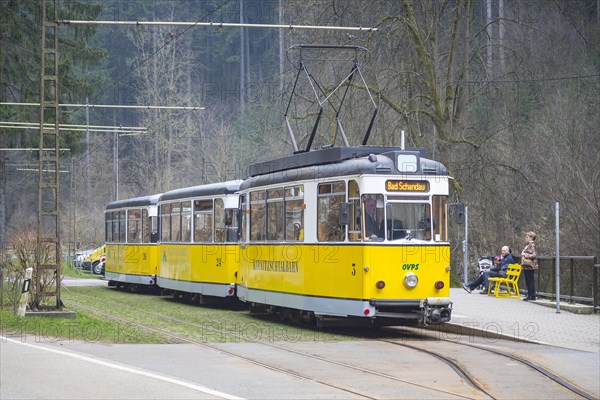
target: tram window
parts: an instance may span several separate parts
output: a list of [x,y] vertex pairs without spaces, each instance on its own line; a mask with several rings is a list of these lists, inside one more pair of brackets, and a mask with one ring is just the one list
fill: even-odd
[[226,238],[226,242],[237,242],[238,238],[238,209],[225,209],[225,222]]
[[259,191],[250,193],[250,241],[264,241],[266,237],[265,232],[266,225],[265,216],[266,207],[265,200],[266,195],[265,191]]
[[171,239],[170,228],[171,230],[171,204],[162,204],[160,209],[161,213],[161,241],[165,242],[169,242]]
[[106,214],[105,212],[105,242],[108,243],[112,242],[112,214],[111,212],[107,212]]
[[284,206],[283,197],[284,189],[273,189],[267,191],[267,208],[266,212],[267,218],[267,240],[274,241],[282,241],[284,237]]
[[385,226],[383,204],[383,195],[379,194],[362,195],[362,213],[364,240],[371,240],[380,241],[384,239]]
[[194,200],[194,242],[212,242],[213,228],[213,200]]
[[386,207],[387,228],[386,232],[388,240],[410,239],[431,240],[431,222],[430,205],[425,203],[388,203]]
[[348,236],[350,241],[361,241],[360,204],[360,193],[358,183],[351,179],[348,183],[348,192],[349,214]]
[[191,201],[186,201],[181,203],[181,241],[187,243],[191,242]]
[[172,204],[171,209],[171,241],[176,242],[181,242],[181,203],[177,202]]
[[112,238],[113,243],[118,243],[119,241],[119,236],[118,232],[119,228],[119,220],[118,222],[119,217],[119,213],[120,212],[117,211],[113,212],[112,223]]
[[319,241],[344,241],[345,235],[345,227],[339,224],[339,203],[345,201],[345,182],[324,183],[318,185],[318,193],[317,216],[318,220],[317,229],[317,237]]
[[225,241],[225,231],[224,210],[223,199],[215,199],[214,204],[214,216],[215,242],[222,243]]
[[128,232],[127,243],[140,243],[141,241],[142,224],[141,213],[141,209],[133,209],[127,210],[128,226]]
[[123,210],[119,212],[119,235],[118,235],[120,244],[121,243],[126,243],[126,214],[125,210]]
[[247,239],[247,220],[248,216],[247,211],[247,207],[246,196],[242,195],[240,198],[241,220],[241,241],[245,242]]
[[112,239],[113,243],[118,243],[119,241],[119,213],[117,212],[113,212],[112,225]]
[[448,241],[448,200],[447,196],[432,196],[432,211],[433,221],[434,241]]
[[146,209],[142,209],[142,242],[145,243],[149,243],[151,239],[150,232],[150,220],[148,217],[148,210]]
[[286,225],[285,240],[290,241],[303,241],[304,237],[304,189],[303,184],[299,186],[289,187],[285,188],[285,223]]

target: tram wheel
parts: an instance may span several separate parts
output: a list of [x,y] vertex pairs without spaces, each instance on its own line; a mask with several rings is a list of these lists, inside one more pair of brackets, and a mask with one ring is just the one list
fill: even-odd
[[301,314],[301,319],[303,324],[308,325],[315,325],[316,323],[316,318],[313,312],[307,311],[302,311]]
[[287,309],[288,313],[288,318],[291,323],[295,325],[302,325],[303,321],[302,317],[303,312],[301,310],[291,309]]
[[280,322],[285,322],[288,318],[287,309],[283,308],[276,308],[278,309],[274,310]]

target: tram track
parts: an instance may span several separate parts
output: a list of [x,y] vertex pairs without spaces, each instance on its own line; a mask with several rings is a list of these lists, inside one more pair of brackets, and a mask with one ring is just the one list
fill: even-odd
[[[531,361],[507,352],[467,343],[463,343],[442,339],[437,340],[454,345],[463,346],[494,354],[503,357],[507,358],[531,369],[553,382],[563,387],[574,394],[588,400],[597,400],[596,396],[578,387],[567,380],[559,376],[547,369]],[[394,345],[413,349],[428,354],[433,357],[452,360],[436,353],[418,346],[401,343],[391,340],[376,339],[376,340]],[[465,372],[464,368],[451,360],[452,368],[456,367],[459,374]],[[487,393],[487,390],[481,388],[482,392]],[[474,382],[479,388],[480,386],[478,383]]]
[[485,389],[483,385],[479,383],[477,379],[472,375],[464,368],[452,359],[448,357],[414,346],[399,343],[391,341],[387,341],[383,340],[382,342],[387,343],[391,343],[395,345],[401,345],[401,346],[425,353],[441,361],[447,365],[460,377],[472,387],[488,396],[493,399],[494,397]]
[[521,357],[508,353],[467,343],[459,343],[462,345],[493,353],[494,354],[499,355],[520,363],[536,371],[545,376],[552,381],[562,386],[577,395],[589,400],[597,400],[597,397],[576,386],[565,379],[557,375],[545,368],[533,362]]
[[[293,349],[273,343],[246,339],[246,342],[259,345],[326,363],[358,372],[412,386],[431,392],[437,395],[454,396],[458,398],[475,399],[493,397],[486,393],[468,373],[462,370],[451,360],[446,360],[442,357],[438,357],[456,373],[469,386],[485,396],[473,396],[433,387],[409,380],[383,372],[376,371],[330,358]],[[196,345],[216,351],[220,353],[246,361],[255,365],[293,377],[314,382],[367,399],[376,399],[377,397],[336,385],[310,375],[284,368],[232,352],[215,345],[195,340],[144,324],[106,312],[94,307],[71,301],[73,305],[105,317],[119,321],[175,340],[181,343],[186,343]],[[219,329],[202,325],[154,312],[113,302],[121,308],[127,308],[134,311],[182,325],[203,329],[209,329],[222,335],[226,335],[239,339],[239,332],[225,329]],[[96,299],[96,298],[70,291],[76,295]]]

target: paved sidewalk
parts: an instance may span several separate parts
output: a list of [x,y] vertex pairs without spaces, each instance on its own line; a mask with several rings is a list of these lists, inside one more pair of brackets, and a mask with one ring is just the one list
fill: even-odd
[[469,294],[461,288],[451,288],[451,300],[453,301],[452,324],[481,330],[484,335],[488,333],[492,335],[497,333],[511,338],[530,341],[596,353],[600,354],[600,313],[588,315],[576,314],[563,310],[557,314],[556,308],[552,308],[514,298],[497,298],[480,294],[477,290]]

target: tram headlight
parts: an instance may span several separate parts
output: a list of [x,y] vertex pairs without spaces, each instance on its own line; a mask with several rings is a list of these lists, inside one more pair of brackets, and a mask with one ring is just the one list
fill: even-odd
[[410,288],[414,288],[417,284],[418,283],[418,279],[417,275],[411,272],[407,273],[404,279],[404,282],[406,286]]

